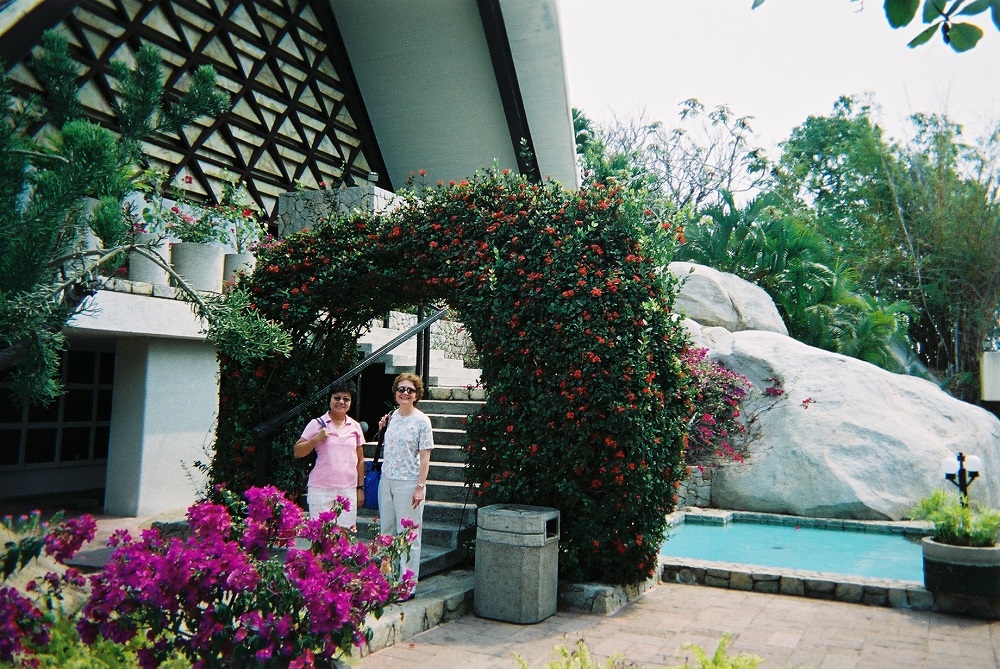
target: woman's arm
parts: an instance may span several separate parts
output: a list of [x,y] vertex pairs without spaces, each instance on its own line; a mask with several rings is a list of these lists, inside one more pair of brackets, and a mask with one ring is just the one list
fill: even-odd
[[419,471],[417,485],[414,491],[412,499],[412,508],[416,509],[419,505],[426,497],[426,482],[428,477],[430,464],[431,449],[419,450]]
[[296,458],[300,458],[304,457],[313,451],[320,441],[326,438],[327,435],[325,427],[315,435],[309,439],[301,438],[295,444],[293,452]]

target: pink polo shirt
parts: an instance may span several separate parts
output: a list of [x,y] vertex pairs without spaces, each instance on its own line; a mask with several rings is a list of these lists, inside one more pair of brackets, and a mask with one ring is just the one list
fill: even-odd
[[333,427],[329,414],[324,415],[310,421],[301,434],[301,439],[311,439],[325,427],[333,433],[316,445],[317,460],[308,480],[308,486],[335,489],[356,487],[358,482],[358,467],[357,448],[365,442],[360,424],[348,416],[344,425],[338,430]]

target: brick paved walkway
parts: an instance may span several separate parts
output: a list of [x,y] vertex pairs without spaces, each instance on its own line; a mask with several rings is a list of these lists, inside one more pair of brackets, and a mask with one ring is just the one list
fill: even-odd
[[560,612],[536,625],[517,625],[485,620],[471,615],[439,626],[355,662],[360,669],[411,667],[450,669],[516,669],[515,653],[525,658],[533,669],[545,666],[555,645],[574,646],[579,638],[585,640],[593,655],[600,660],[619,652],[642,669],[652,669],[683,662],[687,654],[679,649],[683,643],[696,643],[711,653],[725,631],[736,635],[730,653],[745,652],[762,656],[761,669],[791,668],[834,669],[995,669],[1000,666],[1000,623],[940,614],[687,585],[662,584],[612,616]]

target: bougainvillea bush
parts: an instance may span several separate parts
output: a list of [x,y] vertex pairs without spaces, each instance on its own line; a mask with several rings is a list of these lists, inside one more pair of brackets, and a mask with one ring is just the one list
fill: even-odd
[[675,242],[674,232],[615,183],[595,183],[573,193],[551,183],[535,184],[512,174],[493,171],[469,179],[404,192],[391,214],[323,222],[310,231],[259,248],[257,268],[246,286],[258,311],[289,326],[298,344],[289,359],[248,367],[223,359],[222,406],[214,474],[217,480],[245,482],[254,459],[279,486],[294,481],[291,448],[300,425],[288,426],[263,443],[253,443],[248,430],[259,420],[283,411],[328,382],[349,363],[356,335],[371,318],[405,305],[446,302],[469,330],[481,360],[488,401],[470,423],[468,481],[476,487],[479,504],[517,502],[561,509],[560,571],[565,579],[630,582],[652,574],[678,477],[683,474],[682,443],[689,415],[689,383],[681,358],[687,340],[672,308],[675,283],[663,268],[663,250]]
[[[9,585],[0,586],[0,663],[14,661],[16,657],[32,654],[34,649],[49,643],[58,601],[62,599],[62,589],[81,586],[84,578],[74,568],[63,568],[60,573],[48,572],[43,578],[28,580],[22,590]],[[50,556],[61,565],[76,554],[82,545],[95,537],[96,521],[89,515],[64,520],[61,513],[46,522],[42,520],[40,512],[34,511],[21,517],[5,516],[0,522],[4,544],[0,554],[0,584],[43,555]]]
[[749,450],[752,434],[748,433],[748,417],[744,413],[744,404],[749,398],[754,386],[746,377],[727,369],[718,363],[707,359],[708,350],[703,348],[688,348],[683,355],[683,361],[694,383],[694,394],[686,441],[686,462],[689,466],[706,467],[718,466],[730,462],[743,462]]
[[[111,538],[116,549],[105,569],[91,577],[92,592],[77,626],[83,641],[90,643],[102,638],[121,643],[144,636],[151,644],[138,652],[142,667],[155,667],[177,652],[200,668],[311,668],[366,640],[365,618],[368,613],[381,614],[383,607],[410,593],[414,584],[409,571],[398,581],[385,568],[413,542],[412,528],[397,536],[380,535],[370,544],[357,541],[356,535],[335,525],[342,505],[305,522],[301,510],[274,487],[247,489],[244,502],[229,490],[215,490],[218,501],[198,502],[187,511],[190,534],[184,539],[163,537],[158,530],[146,530],[137,541],[122,530]],[[297,535],[308,540],[309,548],[289,548]]]

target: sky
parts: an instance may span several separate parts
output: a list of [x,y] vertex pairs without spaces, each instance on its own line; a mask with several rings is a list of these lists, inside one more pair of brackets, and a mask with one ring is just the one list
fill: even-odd
[[709,109],[724,103],[738,116],[749,116],[760,145],[777,157],[777,144],[810,115],[828,115],[838,96],[871,93],[880,109],[876,118],[890,136],[900,140],[910,136],[907,118],[914,113],[944,113],[965,127],[967,136],[977,136],[1000,121],[1000,35],[987,13],[970,18],[986,32],[975,49],[958,55],[936,35],[928,44],[911,50],[905,44],[920,32],[919,16],[911,26],[893,30],[886,21],[881,0],[769,0],[752,12],[750,0],[558,0],[570,104],[600,124],[641,115],[648,121],[662,121],[667,128],[677,127],[679,102],[695,97]]

